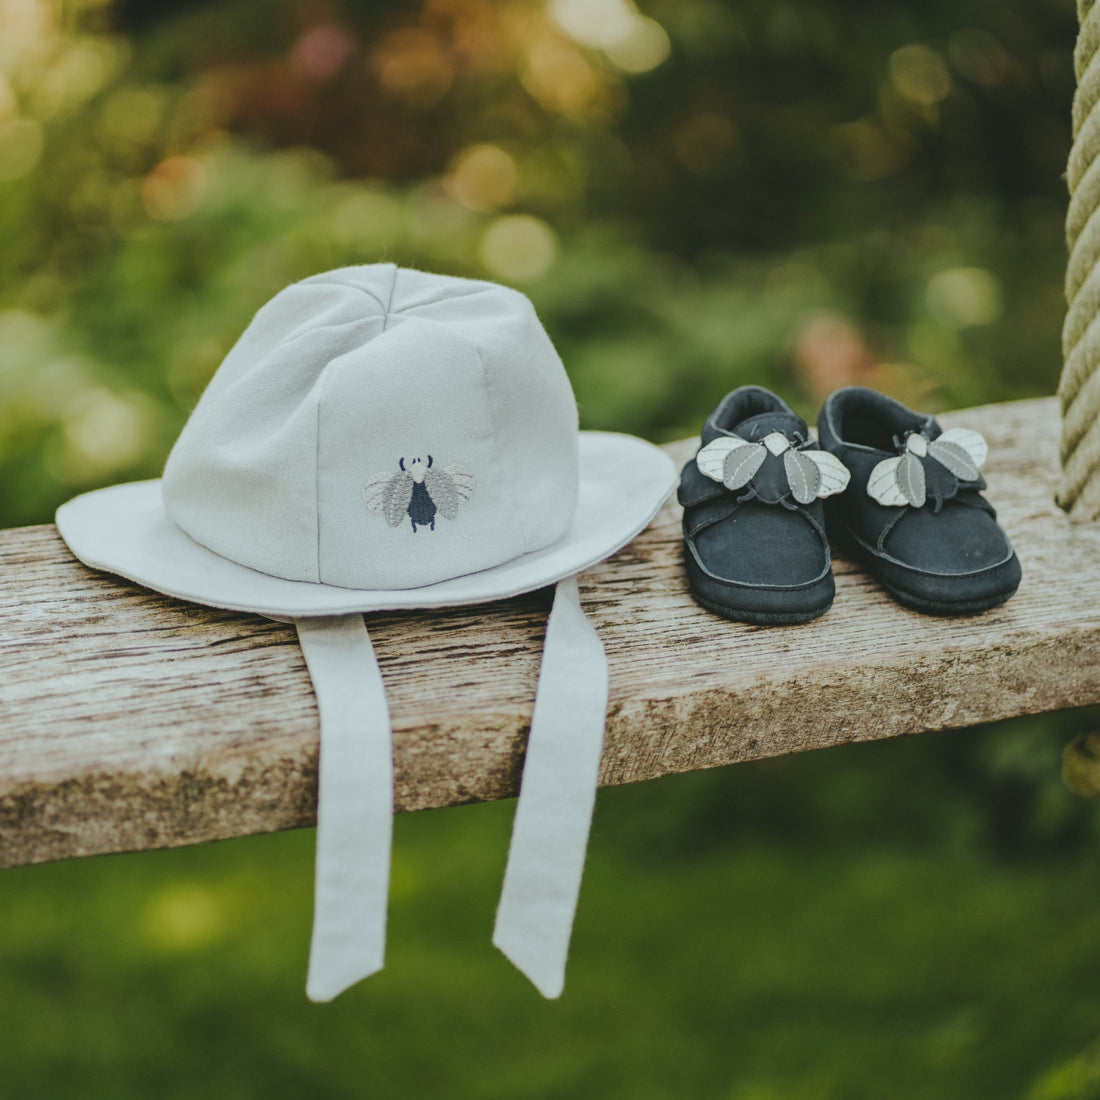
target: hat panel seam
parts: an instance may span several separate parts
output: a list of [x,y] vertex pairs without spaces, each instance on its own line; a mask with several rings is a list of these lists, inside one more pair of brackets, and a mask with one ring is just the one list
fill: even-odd
[[430,297],[424,300],[407,304],[392,312],[396,315],[402,315],[434,305],[451,302],[459,299],[472,297],[496,291],[509,289],[492,284],[483,284],[461,294],[449,293],[437,296]]
[[[331,287],[343,290],[344,289],[353,290],[366,296],[376,303],[385,316],[387,305],[376,295],[372,292],[362,287],[356,286],[352,284],[329,281],[308,282],[309,286],[324,286]],[[295,285],[306,285],[304,283]]]
[[455,300],[508,289],[491,283],[485,283],[461,294],[449,293],[408,304],[397,309],[391,308],[395,296],[398,267],[396,271],[388,302],[384,302],[370,290],[353,284],[330,281],[309,281],[310,286],[329,286],[335,288],[352,290],[363,294],[376,303],[382,311],[384,325],[390,316],[401,316],[434,305]]
[[[456,332],[457,337],[470,345],[476,353],[482,372],[482,378],[486,399],[486,409],[491,435],[490,464],[492,468],[497,468],[500,442],[499,419],[494,400],[494,388],[490,382],[490,371],[481,347],[462,333]],[[528,553],[528,536],[524,515],[515,497],[514,487],[510,479],[505,478],[505,483],[508,502],[517,524],[523,553]]]
[[389,319],[391,315],[392,306],[395,295],[399,268],[394,266],[389,296],[386,304],[384,308],[382,323],[382,333],[386,331]]
[[313,505],[315,556],[315,571],[316,583],[322,583],[320,528],[320,501],[321,497],[320,476],[321,420],[324,393],[328,387],[331,372],[323,370],[316,391],[316,399],[314,423],[315,431],[314,462],[314,498]]

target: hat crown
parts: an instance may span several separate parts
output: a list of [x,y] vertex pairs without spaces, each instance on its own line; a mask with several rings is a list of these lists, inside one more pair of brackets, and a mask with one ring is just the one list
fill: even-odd
[[575,510],[578,484],[577,411],[568,377],[528,298],[518,292],[490,283],[428,274],[381,263],[326,272],[288,287],[261,309],[217,371],[169,455],[162,486],[167,514],[197,542],[234,562],[286,579],[365,589],[410,589],[486,569],[557,542],[568,530]]

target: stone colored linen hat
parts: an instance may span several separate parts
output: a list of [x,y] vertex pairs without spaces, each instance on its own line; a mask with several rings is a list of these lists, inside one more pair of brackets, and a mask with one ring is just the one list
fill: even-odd
[[591,819],[606,716],[608,673],[603,646],[581,609],[575,575],[619,550],[647,526],[675,486],[676,468],[662,450],[629,435],[578,431],[576,402],[562,363],[525,295],[497,285],[377,264],[328,271],[285,288],[260,310],[213,377],[170,453],[162,479],[114,486],[79,496],[57,510],[58,530],[79,560],[181,600],[294,621],[319,705],[320,747],[315,900],[307,995],[327,1001],[383,966],[393,804],[391,727],[385,691],[363,616],[364,612],[477,604],[556,585],[545,641],[522,783],[493,941],[546,997],[560,994]]

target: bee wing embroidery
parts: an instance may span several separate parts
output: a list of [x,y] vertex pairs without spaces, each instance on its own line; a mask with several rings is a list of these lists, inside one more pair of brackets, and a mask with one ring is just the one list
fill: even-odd
[[824,498],[843,491],[849,483],[850,473],[847,467],[831,453],[819,450],[797,451],[792,449],[784,452],[785,471],[795,500],[803,504],[811,503],[814,499]]
[[909,452],[902,455],[883,460],[874,467],[868,480],[867,489],[869,495],[879,503],[888,506],[910,505],[917,508],[924,504],[926,490],[924,470],[918,458]]
[[462,501],[470,500],[476,487],[476,476],[469,470],[457,464],[450,464],[442,471],[450,476]]
[[697,452],[696,460],[699,470],[707,477],[722,483],[731,490],[740,488],[747,484],[763,464],[767,454],[766,448],[761,443],[753,443],[738,436],[733,435],[717,438]]
[[363,500],[368,509],[377,513],[384,513],[385,492],[393,474],[379,474],[370,478],[362,490]]
[[430,469],[425,476],[425,485],[439,512],[447,519],[454,520],[459,504],[470,499],[476,487],[476,476],[471,472],[455,463],[441,469]]
[[951,428],[929,443],[928,449],[930,454],[960,480],[967,481],[977,480],[979,476],[979,469],[987,457],[988,445],[980,433],[965,428]]
[[369,510],[383,515],[390,527],[396,527],[402,522],[412,497],[413,489],[413,480],[404,473],[374,475],[362,489],[363,500]]

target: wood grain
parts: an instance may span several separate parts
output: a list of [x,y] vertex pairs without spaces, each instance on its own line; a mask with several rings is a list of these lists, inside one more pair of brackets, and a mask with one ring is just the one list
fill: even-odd
[[[617,784],[853,741],[876,739],[1100,702],[1100,525],[1071,525],[1053,502],[1057,471],[1058,410],[1054,398],[964,411],[941,419],[983,431],[990,443],[989,493],[1024,562],[1024,585],[1008,605],[975,617],[939,620],[899,607],[850,563],[837,559],[837,602],[824,618],[802,626],[770,628],[731,624],[698,608],[688,596],[682,574],[679,507],[671,501],[648,531],[615,558],[582,575],[582,597],[610,655],[612,690],[601,784]],[[314,820],[318,740],[315,702],[293,628],[254,617],[190,606],[87,569],[72,559],[52,525],[0,531],[0,866],[192,843],[312,824]],[[516,793],[550,595],[543,592],[496,604],[448,612],[376,614],[368,622],[388,687],[395,732],[396,808],[410,810],[507,797]],[[693,453],[694,440],[668,447],[678,461]]]

